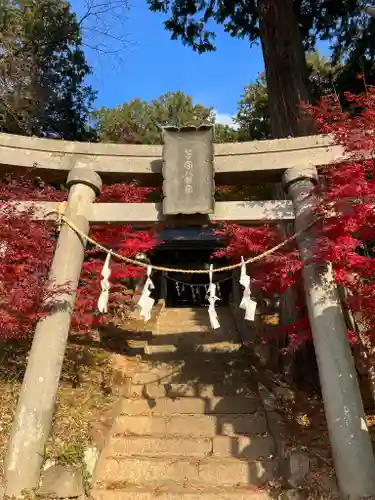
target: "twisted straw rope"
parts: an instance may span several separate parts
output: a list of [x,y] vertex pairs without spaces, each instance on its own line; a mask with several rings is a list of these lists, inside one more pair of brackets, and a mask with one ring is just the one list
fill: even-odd
[[[101,250],[112,256],[129,264],[146,268],[150,267],[154,270],[172,273],[187,274],[210,274],[211,271],[206,269],[182,269],[151,265],[144,262],[121,255],[102,245],[79,229],[73,222],[62,213],[61,209],[58,209],[51,212],[57,214],[58,219],[58,223],[64,222],[81,237]],[[239,268],[244,264],[245,265],[260,261],[262,259],[274,253],[296,239],[299,236],[309,229],[317,221],[314,221],[305,228],[295,233],[277,245],[256,256],[250,258],[242,262],[213,269],[212,270],[213,273],[218,273],[233,270]]]

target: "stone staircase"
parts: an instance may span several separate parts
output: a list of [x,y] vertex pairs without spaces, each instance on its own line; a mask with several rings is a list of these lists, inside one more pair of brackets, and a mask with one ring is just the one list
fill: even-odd
[[152,339],[145,348],[145,354],[132,380],[131,397],[122,399],[118,413],[99,460],[93,480],[92,496],[96,500],[217,500],[264,500],[272,498],[262,487],[278,476],[278,460],[274,457],[275,443],[267,431],[267,420],[247,361],[242,352],[229,310],[223,308],[218,310],[221,328],[215,331],[210,328],[207,309],[165,309],[162,313]]

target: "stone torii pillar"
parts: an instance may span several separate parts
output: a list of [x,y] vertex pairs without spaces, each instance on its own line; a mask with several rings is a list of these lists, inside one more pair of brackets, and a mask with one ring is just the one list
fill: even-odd
[[[365,419],[365,415],[353,359],[350,349],[344,317],[331,265],[325,262],[305,264],[302,274],[306,297],[326,416],[338,484],[344,499],[357,500],[375,495],[375,461],[371,441]],[[310,167],[290,168],[284,175],[284,184],[292,200],[295,214],[295,232],[302,230],[314,219],[313,208],[318,196],[311,192],[318,183],[317,168]],[[304,262],[312,256],[316,238],[313,230],[308,230],[297,238],[301,258]]]
[[[13,423],[5,461],[5,494],[10,497],[20,496],[23,490],[31,490],[39,487],[40,473],[44,458],[44,448],[50,432],[57,391],[65,352],[77,288],[81,272],[86,242],[73,231],[68,225],[63,223],[59,236],[49,276],[49,285],[52,290],[57,287],[62,287],[63,292],[55,293],[48,303],[51,313],[38,322],[35,333]],[[89,230],[88,218],[92,203],[100,192],[102,183],[98,174],[86,168],[74,168],[68,175],[67,184],[69,188],[69,195],[66,210],[67,217],[82,231],[87,235]]]

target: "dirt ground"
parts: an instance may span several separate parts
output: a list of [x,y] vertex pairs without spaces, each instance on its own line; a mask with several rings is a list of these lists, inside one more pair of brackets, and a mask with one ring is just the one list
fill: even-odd
[[[113,370],[110,353],[100,346],[90,345],[81,345],[72,341],[68,344],[57,400],[52,432],[45,451],[45,458],[56,462],[81,466],[83,459],[84,449],[90,441],[89,433],[90,424],[100,419],[101,415],[111,408],[116,397],[113,391]],[[0,478],[3,474],[3,462],[17,400],[27,361],[27,353],[31,344],[23,342],[0,345]]]
[[[299,451],[308,454],[310,461],[310,472],[301,488],[302,497],[311,500],[340,500],[337,487],[326,420],[323,403],[320,395],[305,392],[292,387],[295,397],[293,402],[279,401],[278,412],[282,417],[283,427],[284,447],[288,452]],[[367,388],[361,387],[362,393],[366,393],[364,400],[367,402],[366,419],[373,445],[375,450],[375,405],[368,405]]]

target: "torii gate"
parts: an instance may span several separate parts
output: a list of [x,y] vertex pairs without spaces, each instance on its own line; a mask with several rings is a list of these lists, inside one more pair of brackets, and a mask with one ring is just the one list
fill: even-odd
[[[318,182],[318,167],[344,159],[341,147],[333,146],[329,137],[318,136],[245,143],[212,145],[212,129],[207,127],[200,130],[165,133],[165,147],[152,146],[78,143],[0,134],[0,168],[7,169],[33,168],[36,173],[60,179],[67,175],[69,194],[64,213],[83,233],[88,234],[90,223],[128,223],[139,226],[176,220],[173,214],[190,214],[190,221],[206,223],[211,220],[250,224],[280,221],[295,221],[295,231],[304,230],[311,221],[314,198],[307,195]],[[330,265],[313,263],[305,266],[302,272],[333,455],[339,486],[345,498],[354,499],[375,495],[375,462],[340,302]],[[55,297],[55,310],[37,325],[14,420],[5,463],[5,491],[8,496],[19,496],[23,490],[38,488],[45,444],[49,435],[58,385],[86,243],[66,224],[62,224],[50,272],[50,282],[58,286],[70,282],[70,290]],[[104,179],[127,181],[135,179],[146,185],[159,185],[164,176],[164,206],[153,203],[94,203]],[[218,185],[248,184],[262,180],[280,182],[281,176],[292,201],[232,202],[214,202],[213,178]],[[25,203],[19,204],[20,212],[32,204],[37,210],[37,217],[46,218],[60,204],[51,202]],[[297,240],[302,260],[309,258],[314,240],[313,232],[305,231]],[[196,140],[200,133],[204,140]]]

